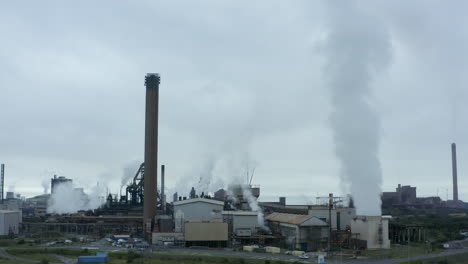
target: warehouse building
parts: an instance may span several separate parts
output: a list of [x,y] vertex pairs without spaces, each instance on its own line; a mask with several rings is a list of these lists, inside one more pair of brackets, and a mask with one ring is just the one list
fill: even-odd
[[21,211],[1,210],[0,213],[0,235],[8,235],[11,233],[18,234],[19,230],[19,226],[22,221],[21,215]]
[[187,221],[208,221],[212,219],[222,219],[222,213],[224,206],[224,202],[218,201],[213,199],[203,198],[194,198],[192,199],[177,201],[173,203],[174,208],[175,230],[177,232],[184,232],[184,223]]
[[273,234],[280,235],[284,238],[289,249],[293,250],[298,249],[304,251],[317,251],[315,250],[326,248],[329,228],[327,223],[323,220],[317,217],[309,215],[303,215],[280,213],[272,213],[266,217]]
[[254,211],[222,211],[223,220],[229,224],[229,232],[236,237],[250,237],[256,235],[259,227],[258,222],[258,212]]
[[307,213],[311,216],[314,216],[328,223],[329,223],[329,217],[331,212],[331,216],[332,222],[331,220],[332,229],[337,230],[343,230],[351,224],[351,220],[356,216],[355,208],[334,208],[330,210],[325,207],[322,206],[318,207],[310,207]]

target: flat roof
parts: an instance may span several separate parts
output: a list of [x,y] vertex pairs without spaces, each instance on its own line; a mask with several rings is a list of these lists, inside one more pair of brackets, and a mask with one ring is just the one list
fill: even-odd
[[18,210],[0,210],[0,213],[20,213],[20,211]]
[[222,214],[225,215],[235,215],[252,216],[257,216],[258,214],[258,212],[256,211],[222,211]]

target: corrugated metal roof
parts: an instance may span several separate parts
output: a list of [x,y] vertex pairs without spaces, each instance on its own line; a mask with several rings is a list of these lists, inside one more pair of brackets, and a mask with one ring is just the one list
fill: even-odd
[[320,219],[314,216],[308,215],[289,214],[285,213],[272,213],[266,217],[266,220],[273,222],[285,223],[295,225],[300,225],[309,220],[314,220],[312,225],[321,225],[319,226],[327,225],[327,223]]

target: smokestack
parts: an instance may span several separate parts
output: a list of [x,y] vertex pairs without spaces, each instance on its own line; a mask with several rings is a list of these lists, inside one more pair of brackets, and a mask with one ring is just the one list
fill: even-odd
[[145,78],[146,94],[146,109],[145,132],[145,152],[144,163],[145,167],[144,182],[144,202],[143,211],[144,231],[150,237],[149,233],[153,231],[153,222],[157,211],[157,173],[158,167],[157,163],[158,145],[158,114],[159,92],[160,76],[156,73],[147,73]]
[[458,205],[458,193],[457,174],[457,165],[456,148],[456,144],[454,143],[453,142],[451,146],[452,156],[452,166],[453,184],[453,198],[454,206],[457,207]]
[[166,209],[166,202],[164,189],[165,187],[165,165],[161,165],[161,199],[162,209],[165,215]]
[[4,177],[5,165],[3,164],[1,164],[1,169],[0,167],[1,172],[0,177],[0,192],[1,202],[3,205],[4,197]]

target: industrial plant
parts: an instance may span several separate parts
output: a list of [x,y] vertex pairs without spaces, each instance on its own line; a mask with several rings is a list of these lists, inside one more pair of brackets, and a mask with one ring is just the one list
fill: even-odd
[[[260,202],[261,187],[250,182],[232,184],[213,193],[200,192],[193,187],[189,193],[174,193],[168,202],[165,183],[166,167],[158,163],[158,129],[160,74],[149,73],[145,76],[146,102],[144,160],[127,183],[116,193],[102,191],[96,195],[86,194],[83,188],[74,185],[73,179],[66,176],[52,175],[50,181],[50,192],[27,199],[11,192],[4,194],[5,165],[1,164],[1,188],[0,235],[21,234],[28,236],[40,232],[55,232],[100,238],[111,235],[141,238],[149,245],[164,247],[192,247],[235,248],[251,252],[280,252],[285,250],[302,254],[306,252],[325,252],[344,249],[390,249],[392,244],[407,240],[424,240],[426,235],[424,227],[393,225],[392,215],[358,215],[352,197],[337,197],[330,193],[328,197],[317,197],[317,204],[289,205],[286,197],[278,197],[278,201]],[[404,208],[409,209],[466,208],[466,204],[458,199],[456,147],[454,142],[451,147],[452,152],[453,200],[444,202],[440,197],[417,197],[416,187],[398,184],[395,192],[382,192],[382,209]],[[68,195],[80,209],[74,209],[72,205],[60,206],[64,199],[62,195]]]

